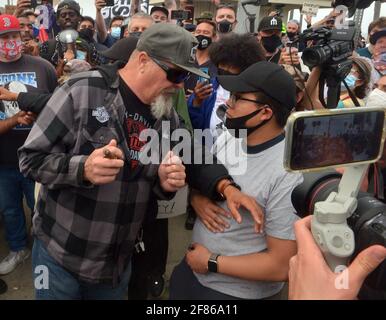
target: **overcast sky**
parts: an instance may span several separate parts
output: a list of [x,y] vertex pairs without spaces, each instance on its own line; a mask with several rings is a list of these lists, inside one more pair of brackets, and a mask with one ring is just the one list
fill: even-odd
[[[369,23],[371,23],[373,19],[374,3],[370,7],[365,10],[364,18],[362,25],[362,34],[367,36],[367,30]],[[95,17],[95,9],[94,5],[95,1],[93,0],[81,0],[77,2],[79,2],[83,10],[83,15],[87,15]],[[313,21],[319,20],[326,16],[330,11],[330,9],[320,9],[317,17]],[[383,3],[381,9],[381,15],[386,17],[386,3]],[[295,19],[300,17],[300,13],[297,9],[294,16]],[[8,0],[0,0],[1,6],[4,6]],[[12,0],[9,2],[16,4],[16,0]]]

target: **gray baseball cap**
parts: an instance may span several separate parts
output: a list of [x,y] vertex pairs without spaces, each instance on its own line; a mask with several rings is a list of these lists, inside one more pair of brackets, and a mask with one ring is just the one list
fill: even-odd
[[198,44],[198,40],[182,27],[176,25],[164,23],[159,23],[151,26],[142,33],[137,44],[136,50],[145,52],[150,56],[160,60],[168,62],[180,68],[202,77],[209,78],[207,74],[195,67],[195,55]]

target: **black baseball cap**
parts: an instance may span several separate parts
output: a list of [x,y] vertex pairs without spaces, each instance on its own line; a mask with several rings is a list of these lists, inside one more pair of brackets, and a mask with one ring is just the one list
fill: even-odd
[[209,80],[209,76],[195,66],[195,55],[198,45],[198,41],[192,34],[183,28],[177,25],[165,23],[158,23],[151,26],[142,33],[137,44],[136,50],[145,52],[150,56],[160,60],[169,62],[180,68]]
[[169,16],[169,12],[167,8],[160,6],[156,6],[152,7],[152,8],[150,12],[150,16],[151,15],[156,11],[160,11],[164,13],[167,17]]
[[222,87],[231,92],[245,93],[248,92],[257,92],[261,91],[287,109],[292,110],[296,104],[296,86],[295,82],[289,73],[280,65],[265,61],[261,61],[252,65],[238,75],[217,76],[219,82]]
[[137,43],[139,38],[130,36],[125,38],[124,38],[117,41],[113,44],[113,46],[106,50],[100,52],[103,56],[115,61],[119,60],[123,61],[127,63],[132,53],[136,48]]
[[282,30],[282,24],[283,26],[282,20],[280,17],[276,16],[265,16],[260,22],[258,27],[258,31],[275,30]]
[[59,15],[61,10],[66,9],[71,9],[75,11],[79,16],[80,14],[80,7],[78,3],[76,1],[72,0],[63,0],[58,4],[57,11],[57,15]]
[[380,38],[385,37],[386,37],[386,28],[384,28],[376,32],[370,36],[370,43],[373,45],[375,45]]

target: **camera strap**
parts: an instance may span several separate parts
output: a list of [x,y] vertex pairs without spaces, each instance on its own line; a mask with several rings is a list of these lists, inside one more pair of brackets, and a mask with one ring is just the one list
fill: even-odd
[[358,100],[352,91],[347,84],[345,80],[342,80],[346,88],[351,99],[356,107],[360,107],[360,102],[359,104]]

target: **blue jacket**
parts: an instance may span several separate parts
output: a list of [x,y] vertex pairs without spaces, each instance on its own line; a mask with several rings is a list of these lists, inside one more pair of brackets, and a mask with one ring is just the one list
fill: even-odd
[[193,128],[196,129],[205,129],[210,128],[210,121],[212,114],[213,109],[215,104],[217,95],[217,91],[219,84],[216,77],[211,79],[210,83],[211,83],[213,87],[213,91],[211,95],[206,99],[202,102],[201,106],[197,107],[193,107],[193,101],[195,97],[194,93],[189,97],[188,102],[188,109]]

